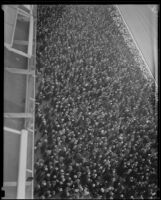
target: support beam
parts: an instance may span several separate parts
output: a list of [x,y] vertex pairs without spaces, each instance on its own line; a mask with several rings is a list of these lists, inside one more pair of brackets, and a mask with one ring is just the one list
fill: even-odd
[[23,56],[28,58],[32,57],[27,54],[21,51],[11,47],[9,44],[5,43],[4,44],[4,45],[8,50]]
[[9,68],[7,67],[4,69],[11,73],[18,74],[30,75],[34,75],[35,71],[34,73],[34,70],[29,70],[14,68]]
[[[9,182],[5,182],[3,183],[4,187],[16,187],[17,186],[17,182],[11,181]],[[30,182],[26,182],[25,185],[27,186],[31,185],[31,180]]]
[[19,131],[11,128],[5,127],[4,126],[4,131],[10,132],[15,134],[19,134],[20,136],[21,132]]
[[33,114],[29,113],[4,113],[4,117],[7,118],[32,118],[33,116]]
[[19,162],[18,180],[17,185],[17,199],[25,199],[26,180],[26,174],[27,158],[27,148],[28,134],[27,130],[22,130],[21,133],[20,149]]

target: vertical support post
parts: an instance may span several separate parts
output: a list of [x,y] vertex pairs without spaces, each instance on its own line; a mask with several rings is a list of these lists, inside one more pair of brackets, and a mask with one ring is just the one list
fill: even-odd
[[[35,160],[34,155],[34,149],[35,139],[34,135],[35,127],[35,115],[33,115],[33,132],[32,137],[33,135],[33,139],[32,148],[33,146],[32,153],[32,175],[34,178],[34,158]],[[37,34],[35,27],[37,27],[37,16],[36,14],[36,18],[35,15],[33,17],[33,28],[34,26],[33,35],[33,42],[36,44],[36,32]],[[35,100],[36,95],[35,94],[36,81],[35,79],[36,79],[35,75],[36,71],[35,73],[36,70],[34,71],[34,87],[33,85],[34,93],[33,97]],[[35,46],[34,44],[34,48],[33,55],[35,60],[34,65],[36,65],[36,45]],[[34,199],[34,181],[33,179],[32,186],[32,199]],[[37,6],[33,7],[35,6],[32,6],[32,14],[34,14],[34,13],[34,9],[37,10]],[[36,68],[36,66],[34,67]],[[35,107],[34,108],[35,110]]]
[[25,199],[26,180],[26,175],[27,159],[27,144],[28,134],[27,130],[22,130],[21,133],[20,149],[19,162],[19,167],[17,187],[17,199]]
[[29,43],[28,48],[28,55],[31,59],[32,54],[33,42],[33,27],[34,29],[33,24],[33,17],[34,16],[30,15],[30,22],[29,35],[29,41],[28,45]]

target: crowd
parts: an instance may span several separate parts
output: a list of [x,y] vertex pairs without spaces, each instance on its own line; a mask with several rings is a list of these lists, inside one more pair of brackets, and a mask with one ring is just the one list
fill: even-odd
[[74,5],[41,5],[38,6],[37,41],[37,74],[39,81],[38,92],[36,98],[36,112],[35,137],[38,138],[35,145],[35,196],[42,199],[49,198],[89,198],[112,199],[156,199],[158,194],[157,169],[157,116],[156,107],[157,103],[155,99],[154,82],[146,79],[129,50],[127,45],[119,31],[118,26],[111,16],[114,11],[114,6]]

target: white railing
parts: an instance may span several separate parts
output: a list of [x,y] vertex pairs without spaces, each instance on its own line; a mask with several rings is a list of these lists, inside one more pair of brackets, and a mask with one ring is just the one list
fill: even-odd
[[[10,44],[6,43],[5,42],[5,47],[9,50],[15,53],[19,53],[18,54],[26,57],[31,58],[32,54],[32,50],[33,38],[33,19],[32,12],[29,14],[25,12],[21,9],[17,7],[18,8],[13,8],[16,9],[16,15],[15,22],[13,28],[13,32],[11,40],[11,43]],[[26,41],[28,46],[28,48],[27,53],[24,52],[14,48],[13,49],[14,37],[16,29],[17,20],[18,16],[18,14],[20,14],[25,17],[28,18],[29,18],[30,23],[29,26],[29,41]],[[32,10],[32,6],[30,6],[31,8]],[[17,40],[16,43],[18,42]]]
[[23,130],[22,129],[21,134],[20,148],[19,163],[18,178],[17,187],[17,199],[25,199],[26,180],[26,175],[27,159],[27,146],[28,138],[28,134],[27,130]]
[[28,171],[27,166],[27,153],[28,135],[28,131],[23,129],[24,130],[19,131],[8,127],[4,127],[4,131],[10,132],[12,134],[19,134],[21,138],[20,141],[20,151],[19,158],[18,175],[18,181],[16,182],[8,181],[10,182],[4,182],[4,186],[7,187],[13,187],[17,186],[17,199],[25,199],[25,193],[26,185],[32,184],[26,182],[26,171]]
[[[4,181],[4,186],[8,187],[11,186],[17,186],[17,199],[25,199],[26,197],[26,187],[27,185],[31,185],[31,190],[32,194],[31,198],[33,199],[34,187],[33,181],[29,182],[26,181],[26,172],[32,173],[31,174],[32,178],[34,174],[34,122],[35,118],[34,113],[28,112],[27,106],[24,113],[4,113],[4,117],[7,118],[25,118],[25,120],[32,120],[33,126],[32,128],[24,126],[26,127],[22,131],[16,130],[9,127],[4,127],[4,131],[6,131],[15,134],[19,134],[21,138],[20,141],[20,148],[19,161],[18,178],[17,182],[11,182],[13,181],[5,182]],[[29,15],[30,19],[29,36],[28,51],[29,52],[25,53],[12,47],[14,35],[15,34],[13,33],[11,45],[6,43],[4,45],[8,50],[18,54],[27,57],[29,60],[32,56],[33,50],[32,51],[33,45],[33,38],[37,36],[36,35],[36,30],[34,36],[34,19],[31,11]],[[32,75],[34,79],[34,83],[33,87],[34,93],[33,97],[30,97],[28,91],[26,91],[26,104],[29,105],[27,101],[31,101],[35,100],[35,70],[29,69],[25,70],[21,69],[12,69],[9,68],[5,69],[12,73],[21,74],[23,74],[27,76],[27,81],[26,90],[28,90],[28,83],[28,77]],[[31,131],[33,139],[32,142],[32,169],[27,169],[27,159],[28,139],[28,135]],[[15,32],[16,23],[17,15],[16,16],[14,27],[14,32]],[[17,8],[17,14],[19,13],[20,9],[21,8]],[[36,45],[35,47],[35,53],[36,51]]]

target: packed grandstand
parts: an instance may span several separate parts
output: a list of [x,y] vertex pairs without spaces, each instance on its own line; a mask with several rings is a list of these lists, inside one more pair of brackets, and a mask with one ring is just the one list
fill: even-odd
[[37,10],[37,90],[35,107],[35,160],[34,193],[35,198],[47,199],[45,198],[87,198],[110,199],[156,199],[158,195],[157,162],[157,113],[157,103],[155,83],[148,73],[130,36],[120,16],[116,7],[112,5],[67,5],[38,5]]
[[159,194],[158,185],[158,145],[157,141],[158,117],[157,109],[158,105],[157,92],[155,81],[147,69],[132,38],[115,5],[6,5],[2,7],[5,14],[4,74],[4,187],[6,199],[64,199],[96,199],[157,199]]

